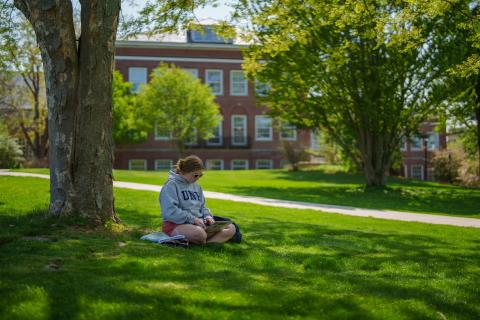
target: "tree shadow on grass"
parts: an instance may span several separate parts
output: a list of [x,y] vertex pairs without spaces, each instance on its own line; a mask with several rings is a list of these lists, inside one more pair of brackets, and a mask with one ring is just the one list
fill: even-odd
[[299,188],[251,187],[232,186],[232,193],[244,195],[251,195],[282,200],[286,200],[355,207],[383,210],[406,211],[425,213],[439,213],[457,216],[480,216],[480,209],[477,203],[480,203],[480,193],[467,193],[433,192],[426,193],[416,192],[406,192],[401,189],[366,190],[362,188],[325,187],[313,188]]
[[[284,318],[350,319],[419,318],[436,318],[439,311],[448,318],[473,319],[480,317],[480,312],[474,303],[479,300],[477,287],[479,278],[472,275],[464,278],[464,272],[480,260],[480,253],[476,244],[459,251],[452,240],[421,235],[372,232],[343,229],[333,229],[326,226],[264,218],[259,218],[252,221],[242,221],[245,241],[239,245],[230,244],[183,249],[165,247],[138,240],[129,233],[108,234],[104,233],[88,233],[72,230],[69,235],[52,231],[50,235],[58,238],[56,242],[29,242],[18,238],[0,248],[0,255],[2,263],[0,293],[4,298],[0,305],[0,314],[12,316],[18,306],[40,300],[30,294],[34,287],[44,292],[49,318],[157,318],[188,319],[239,318],[275,319]],[[53,258],[62,262],[57,271],[48,272],[43,269]],[[117,245],[120,239],[126,243],[122,248]]]
[[340,172],[336,173],[327,173],[317,170],[304,170],[300,171],[283,171],[279,172],[274,176],[278,179],[303,182],[303,181],[323,183],[348,184],[357,184],[362,185],[365,183],[365,179],[362,176]]
[[[283,171],[276,174],[275,178],[285,180],[302,182],[303,181],[322,183],[327,183],[343,185],[358,185],[363,188],[365,184],[365,180],[363,176],[359,174],[353,174],[342,172],[328,173],[317,170],[303,170],[298,172],[290,171]],[[448,184],[444,184],[432,182],[428,182],[412,179],[405,179],[394,177],[389,177],[387,183],[388,187],[397,188],[407,187],[425,189],[438,189],[447,191],[458,190],[465,192],[469,192],[478,193],[480,190],[477,188],[469,188],[456,186]]]

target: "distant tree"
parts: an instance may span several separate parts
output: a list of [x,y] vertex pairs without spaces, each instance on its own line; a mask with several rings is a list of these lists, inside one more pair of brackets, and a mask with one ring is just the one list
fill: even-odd
[[452,43],[452,46],[444,47],[442,53],[449,69],[444,79],[439,84],[435,92],[440,100],[445,122],[448,121],[450,126],[463,128],[463,137],[469,143],[464,146],[472,156],[477,158],[477,177],[480,177],[480,2],[468,0],[417,0],[413,3],[418,7],[416,14],[426,16],[432,19],[440,19],[443,23],[435,25],[435,32],[441,37]]
[[138,101],[136,109],[136,118],[143,122],[142,129],[152,132],[156,125],[156,130],[168,135],[175,141],[179,156],[183,155],[186,142],[197,139],[197,135],[203,139],[211,138],[213,129],[217,126],[221,118],[218,105],[214,102],[215,98],[209,87],[178,67],[162,64],[152,71],[150,83],[142,86],[138,95]]
[[300,162],[308,160],[310,155],[307,150],[296,142],[292,141],[287,141],[283,140],[281,143],[281,150],[283,154],[284,158],[289,164],[292,171],[299,171],[300,167]]
[[253,0],[241,2],[237,11],[240,17],[247,15],[249,23],[248,33],[253,43],[246,52],[244,67],[250,77],[266,83],[272,88],[263,100],[273,111],[273,115],[286,119],[295,124],[323,130],[351,161],[363,170],[367,186],[385,186],[388,172],[403,135],[417,130],[419,124],[433,114],[433,106],[428,102],[429,93],[442,72],[438,66],[438,45],[452,45],[445,39],[436,38],[432,32],[432,26],[436,21],[413,16],[406,22],[402,20],[405,12],[413,9],[407,2],[389,1],[308,1]]
[[18,28],[4,33],[0,40],[1,54],[3,58],[3,66],[0,70],[4,76],[0,82],[0,88],[3,98],[1,102],[6,111],[6,120],[11,132],[26,142],[26,144],[33,154],[33,164],[45,166],[48,149],[48,127],[44,77],[40,50],[37,45],[34,32],[29,23],[23,17],[13,16]]
[[130,82],[125,82],[122,75],[119,71],[114,71],[112,84],[113,86],[113,104],[112,123],[113,127],[112,130],[114,142],[117,144],[126,143],[133,143],[146,140],[147,136],[147,132],[141,130],[135,117],[135,105],[136,101],[135,96],[132,91],[133,86]]

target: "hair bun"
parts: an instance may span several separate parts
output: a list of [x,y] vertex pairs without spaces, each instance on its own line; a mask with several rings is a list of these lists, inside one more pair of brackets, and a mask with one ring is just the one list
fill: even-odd
[[177,173],[187,173],[199,170],[204,170],[203,162],[202,161],[199,157],[194,155],[189,156],[185,158],[177,160],[176,169]]

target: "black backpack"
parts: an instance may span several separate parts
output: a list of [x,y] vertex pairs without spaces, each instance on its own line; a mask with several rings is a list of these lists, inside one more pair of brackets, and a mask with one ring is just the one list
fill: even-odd
[[214,215],[214,220],[217,221],[231,221],[233,225],[234,225],[236,229],[236,233],[235,234],[228,242],[239,243],[241,243],[242,239],[242,234],[241,234],[239,226],[234,222],[231,219],[223,217],[215,216]]

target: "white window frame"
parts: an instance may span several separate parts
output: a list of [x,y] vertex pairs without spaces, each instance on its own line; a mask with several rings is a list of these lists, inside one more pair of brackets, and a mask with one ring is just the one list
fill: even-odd
[[[248,127],[247,122],[248,120],[247,115],[240,115],[236,114],[231,116],[231,141],[232,145],[238,146],[247,145],[248,141],[248,132],[247,134]],[[235,134],[234,136],[235,131],[234,122],[234,118],[243,118],[244,120],[244,126],[243,124],[244,131],[243,129],[244,133],[243,138],[244,138],[244,142],[240,143],[239,142],[235,142]]]
[[211,142],[209,138],[206,142],[206,144],[209,146],[219,146],[223,144],[223,120],[220,120],[219,123],[216,128],[218,128],[219,138],[218,136],[219,142]]
[[320,145],[319,144],[320,140],[318,134],[319,133],[315,130],[311,130],[310,133],[310,139],[311,137],[310,144],[310,148],[313,150],[318,150],[320,149]]
[[[428,135],[428,149],[429,151],[438,150],[440,149],[439,142],[440,144],[439,133],[437,132],[429,132]],[[433,137],[434,142],[432,145],[431,141],[431,138]]]
[[195,78],[198,79],[199,75],[198,69],[194,68],[182,68],[182,70],[190,74]]
[[410,170],[410,172],[411,176],[409,176],[413,179],[419,179],[415,177],[414,178],[413,170],[414,172],[414,168],[419,167],[420,167],[421,173],[421,179],[418,180],[424,180],[424,167],[423,165],[415,164],[416,165],[411,165]]
[[209,73],[215,72],[219,72],[220,74],[220,91],[218,92],[213,91],[213,87],[212,89],[212,93],[217,96],[223,95],[223,70],[219,69],[206,69],[205,72],[205,84],[209,86],[210,86],[210,83],[217,83],[215,82],[209,81],[209,76],[208,78]]
[[[273,137],[273,133],[272,118],[269,117],[264,115],[259,115],[255,116],[255,140],[258,141],[272,141]],[[258,132],[259,127],[259,123],[260,119],[266,119],[270,120],[269,135],[269,137],[259,137]]]
[[[132,83],[133,85],[133,92],[138,93],[139,91],[140,85],[145,84],[148,82],[148,69],[145,67],[129,67],[128,70],[128,82]],[[138,82],[134,82],[132,78],[134,78],[133,73],[133,71],[141,71],[139,70],[144,71],[144,74],[142,74],[142,80]],[[139,75],[135,75],[136,78]]]
[[[128,166],[129,170],[144,171],[148,170],[147,169],[147,160],[145,159],[129,159]],[[143,161],[144,165],[144,168],[142,169],[132,169],[132,161]]]
[[407,151],[407,138],[404,134],[402,138],[401,137],[400,146],[400,151],[404,152]]
[[155,121],[154,130],[154,140],[167,141],[171,140],[172,138],[172,133],[170,132],[168,136],[163,136],[159,135],[157,125],[157,121]]
[[[414,135],[411,140],[410,145],[410,150],[413,151],[421,151],[423,148],[423,140],[421,136],[415,135]],[[414,142],[413,144],[414,139],[419,139],[420,145],[419,147],[414,147]]]
[[[223,159],[207,159],[206,162],[206,166],[207,170],[223,170],[224,168],[224,163]],[[219,169],[215,169],[211,167],[210,162],[212,162],[213,161],[219,161],[220,163],[220,167]]]
[[[248,96],[248,82],[245,76],[245,74],[243,70],[231,70],[230,73],[230,95],[233,96]],[[243,79],[244,90],[241,92],[234,92],[234,74],[238,74],[239,73],[242,75]]]
[[[170,170],[173,168],[173,160],[169,159],[156,159],[155,162],[155,171],[159,171]],[[170,168],[166,169],[160,169],[159,170],[158,165],[161,162],[167,162],[169,163],[168,166]]]
[[[255,162],[255,168],[260,170],[265,169],[265,170],[272,169],[273,169],[273,160],[269,159],[257,159]],[[269,163],[269,167],[267,168],[259,168],[259,162],[262,161],[268,161]]]
[[[248,170],[249,168],[249,160],[247,159],[232,159],[230,164],[231,170]],[[243,161],[245,165],[243,167],[235,168],[234,162],[236,161]]]
[[[297,127],[294,125],[287,123],[289,122],[283,122],[285,123],[281,123],[280,132],[280,140],[287,141],[296,141],[297,139]],[[284,137],[283,134],[284,133],[283,129],[289,127],[293,129],[293,137]]]

